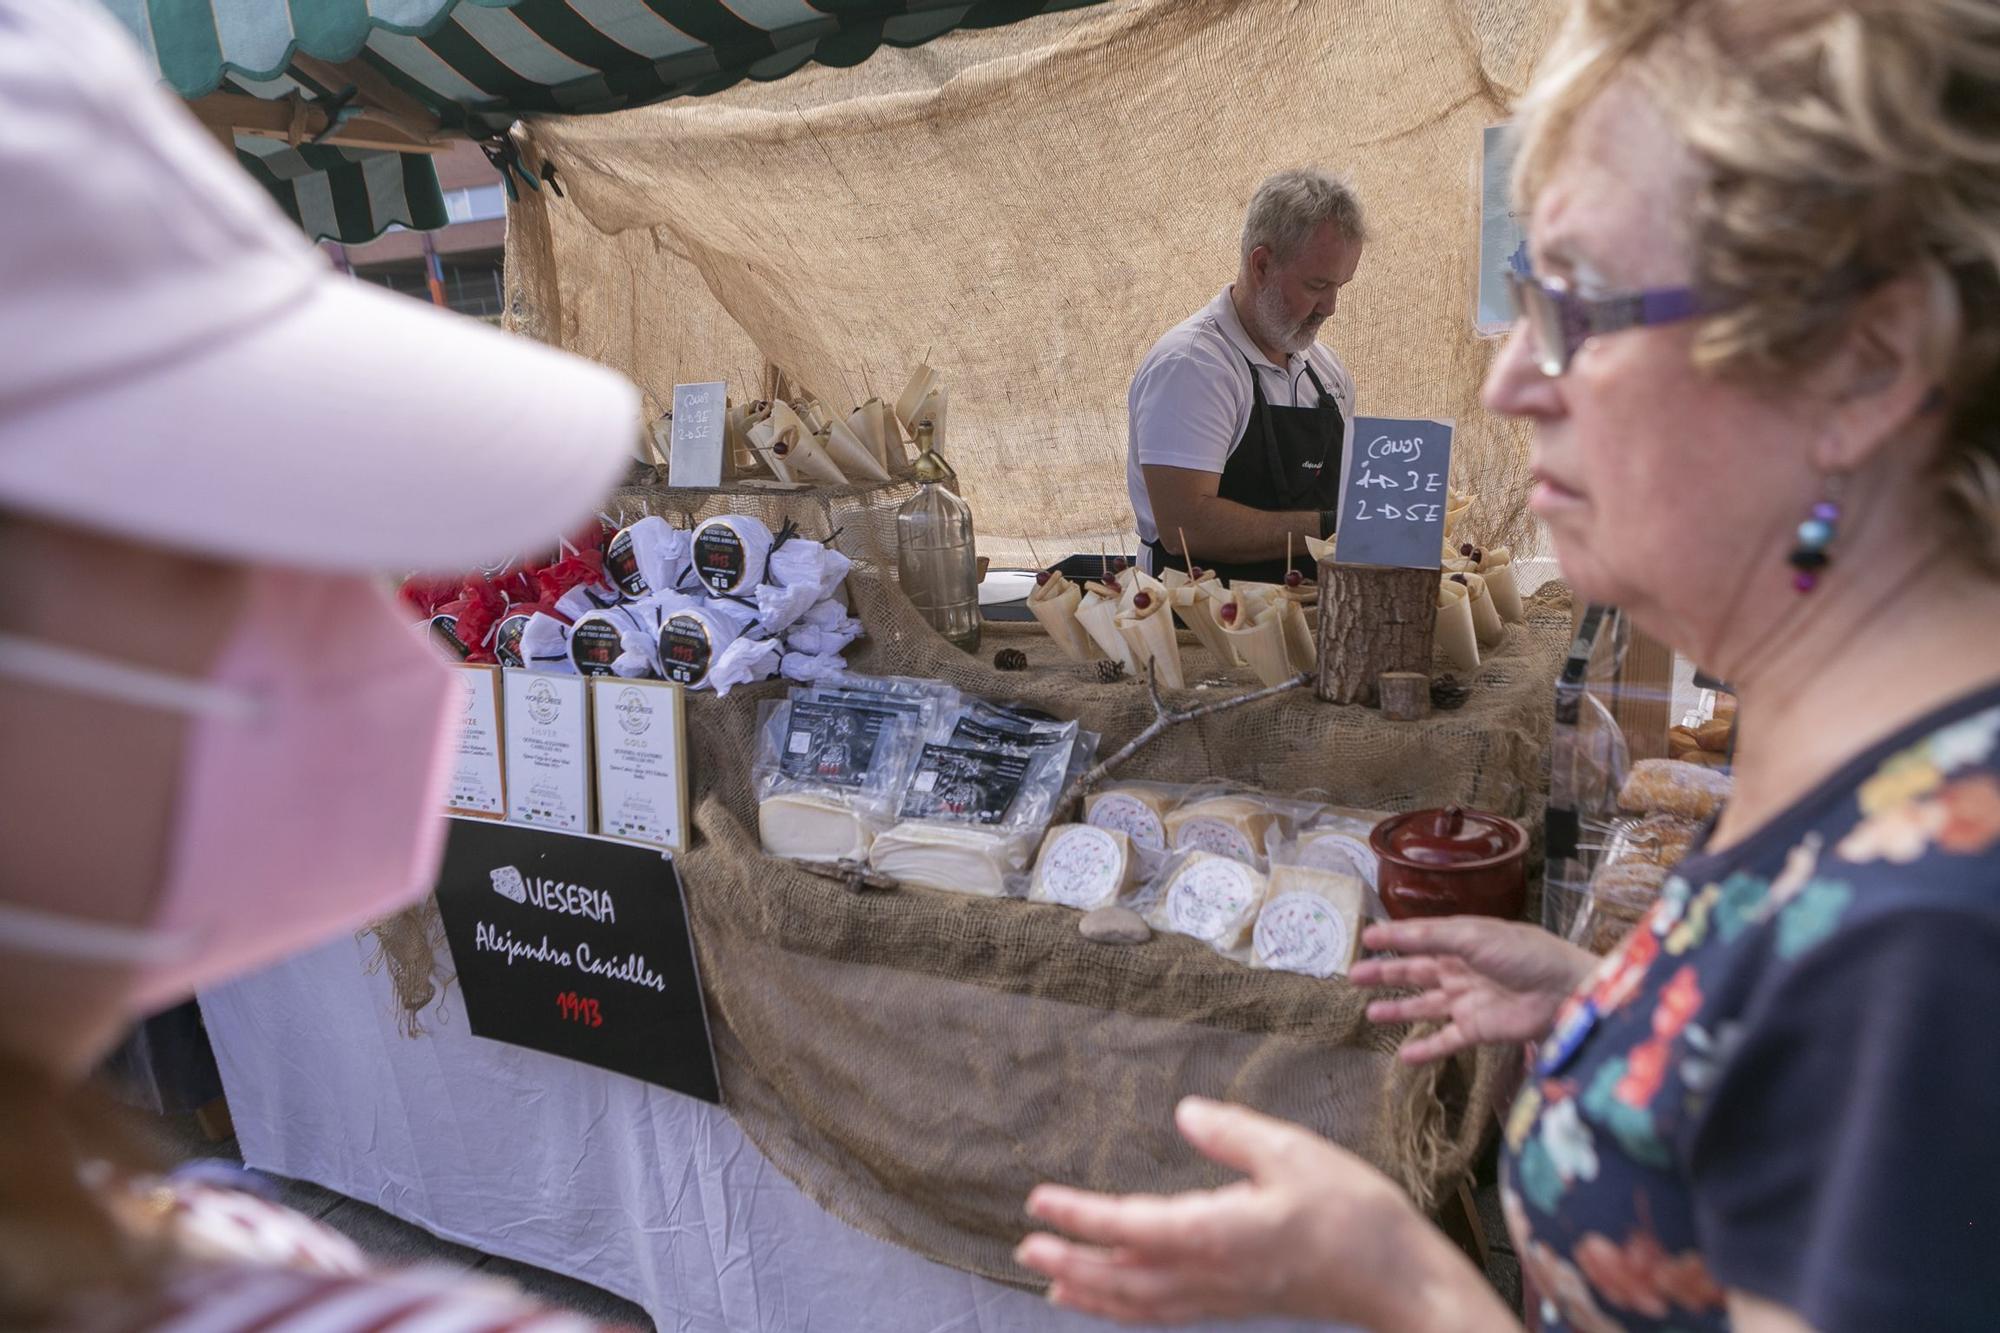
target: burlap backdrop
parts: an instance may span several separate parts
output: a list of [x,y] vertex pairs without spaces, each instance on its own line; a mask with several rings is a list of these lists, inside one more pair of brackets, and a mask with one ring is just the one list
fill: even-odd
[[1127,383],[1146,348],[1233,277],[1241,212],[1258,179],[1279,167],[1314,162],[1352,173],[1377,236],[1325,337],[1353,369],[1366,414],[1453,417],[1459,422],[1457,483],[1483,496],[1472,522],[1482,540],[1532,551],[1537,540],[1523,508],[1525,434],[1479,410],[1476,391],[1495,345],[1473,336],[1480,128],[1503,118],[1551,32],[1558,0],[1116,0],[1109,4],[877,56],[854,70],[809,69],[777,85],[748,85],[718,97],[604,116],[537,120],[526,131],[531,151],[555,162],[567,199],[531,194],[512,214],[507,257],[515,326],[628,371],[659,405],[677,382],[729,378],[739,398],[753,394],[768,360],[839,408],[872,393],[893,396],[911,364],[927,357],[952,386],[950,449],[985,535],[1056,540],[1131,529],[1124,479]]

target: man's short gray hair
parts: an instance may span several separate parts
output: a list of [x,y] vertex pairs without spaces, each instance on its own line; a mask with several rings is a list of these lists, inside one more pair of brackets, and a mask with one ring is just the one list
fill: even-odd
[[1257,246],[1269,247],[1276,262],[1287,263],[1302,250],[1318,227],[1330,223],[1344,240],[1360,243],[1368,238],[1360,206],[1348,181],[1319,169],[1303,168],[1275,173],[1260,184],[1247,209],[1240,250],[1245,263]]

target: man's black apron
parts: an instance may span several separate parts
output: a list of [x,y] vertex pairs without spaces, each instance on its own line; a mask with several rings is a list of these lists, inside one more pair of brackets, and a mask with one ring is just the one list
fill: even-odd
[[[1272,407],[1266,401],[1255,366],[1247,360],[1253,391],[1253,408],[1243,434],[1227,461],[1219,482],[1219,497],[1263,511],[1327,511],[1337,508],[1345,424],[1341,410],[1308,362],[1306,372],[1318,393],[1317,405],[1306,407]],[[1282,582],[1289,567],[1282,558],[1244,564],[1214,564],[1197,556],[1197,563],[1226,581]],[[1155,571],[1187,568],[1179,548],[1179,535],[1162,531],[1160,540],[1149,543]],[[1317,562],[1300,542],[1292,563],[1310,581],[1317,578]]]

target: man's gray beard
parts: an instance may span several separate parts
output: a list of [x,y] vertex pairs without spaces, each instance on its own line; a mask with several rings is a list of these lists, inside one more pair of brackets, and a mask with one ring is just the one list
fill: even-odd
[[1275,286],[1266,286],[1259,291],[1253,301],[1253,309],[1260,327],[1257,332],[1264,341],[1289,355],[1297,355],[1311,346],[1315,340],[1320,321],[1312,320],[1286,327],[1288,321],[1282,294]]

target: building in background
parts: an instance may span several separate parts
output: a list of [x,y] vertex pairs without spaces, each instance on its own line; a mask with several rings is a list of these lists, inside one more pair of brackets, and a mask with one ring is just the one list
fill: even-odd
[[462,140],[434,158],[450,222],[449,226],[427,234],[395,228],[367,245],[345,247],[326,241],[322,248],[359,278],[426,300],[433,300],[463,314],[497,322],[503,309],[502,263],[506,197],[500,177],[476,144]]

